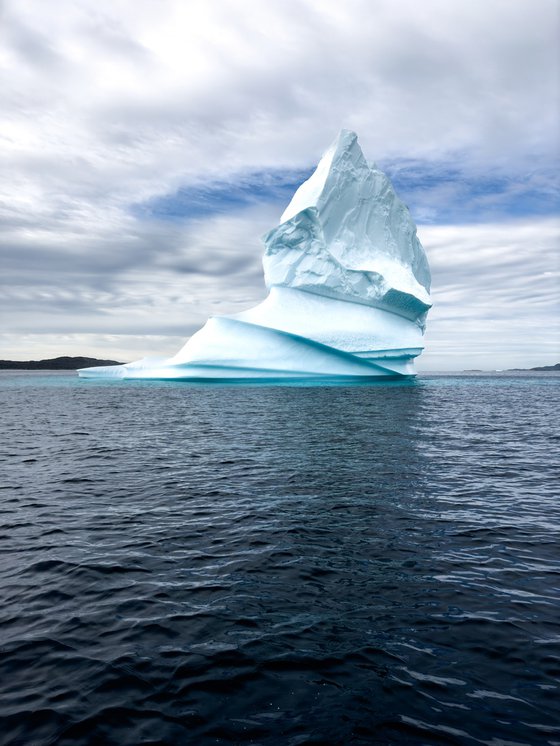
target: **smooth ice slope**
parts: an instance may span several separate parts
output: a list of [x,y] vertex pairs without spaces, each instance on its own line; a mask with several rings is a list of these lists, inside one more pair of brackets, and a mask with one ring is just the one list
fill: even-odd
[[264,236],[265,254],[263,261],[268,297],[258,306],[238,314],[211,318],[172,359],[145,359],[129,365],[81,369],[79,373],[82,377],[251,380],[352,379],[413,374],[413,360],[423,349],[422,338],[430,300],[430,273],[425,253],[417,237],[416,228],[405,205],[398,199],[387,176],[375,167],[369,168],[354,133],[344,130],[322,158],[314,174],[300,186],[282,216],[280,224]]

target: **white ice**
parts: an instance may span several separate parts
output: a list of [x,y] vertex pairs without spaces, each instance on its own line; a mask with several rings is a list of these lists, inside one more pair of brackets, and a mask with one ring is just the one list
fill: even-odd
[[282,216],[280,224],[264,236],[265,250],[263,265],[269,296],[256,307],[235,315],[212,317],[173,358],[161,359],[148,358],[128,365],[80,369],[82,377],[125,378],[257,380],[352,379],[414,375],[413,361],[422,351],[426,315],[430,307],[430,273],[426,256],[416,234],[416,228],[404,203],[397,197],[387,176],[374,166],[369,168],[354,133],[343,130],[322,158],[314,174],[300,186]]

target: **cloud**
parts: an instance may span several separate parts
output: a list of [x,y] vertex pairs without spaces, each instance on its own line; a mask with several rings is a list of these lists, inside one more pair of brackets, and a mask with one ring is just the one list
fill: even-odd
[[[113,4],[59,0],[56,13],[40,0],[5,0],[1,9],[5,43],[0,61],[2,80],[0,199],[1,254],[0,307],[5,331],[3,356],[25,358],[70,339],[78,354],[107,341],[123,357],[136,354],[142,337],[172,352],[176,339],[192,332],[211,312],[237,310],[263,296],[258,236],[276,222],[292,186],[308,172],[341,126],[357,130],[365,153],[391,174],[401,195],[434,240],[451,240],[448,271],[439,246],[429,247],[437,302],[429,329],[434,344],[451,349],[455,339],[452,321],[437,310],[472,301],[465,288],[492,285],[548,298],[548,283],[523,284],[524,265],[517,258],[524,236],[536,246],[543,230],[542,261],[550,263],[548,217],[558,206],[558,92],[557,31],[560,10],[556,0],[456,0],[399,0],[271,0],[265,4],[254,0],[123,0]],[[478,250],[488,239],[500,260],[486,265]],[[472,310],[476,318],[494,318],[495,306],[488,302]],[[491,330],[481,326],[477,346],[490,350]],[[526,318],[526,302],[510,307],[513,319]],[[548,305],[529,304],[543,325]],[[519,341],[519,357],[528,350]]]
[[560,243],[560,221],[553,219],[538,221],[456,226],[423,226],[418,232],[427,251],[432,269],[434,306],[430,313],[426,341],[427,351],[419,363],[419,370],[481,368],[486,369],[530,366],[550,363],[560,357],[560,315],[559,301],[560,261],[558,250]]
[[[188,336],[202,326],[209,315],[235,312],[251,306],[266,296],[261,267],[262,247],[258,238],[279,216],[266,206],[247,210],[234,216],[215,215],[189,222],[161,235],[162,252],[146,253],[141,264],[128,249],[129,263],[115,270],[107,287],[84,268],[82,273],[74,269],[72,281],[57,265],[42,286],[36,278],[23,282],[27,276],[25,259],[3,297],[0,315],[15,318],[9,333],[0,338],[8,354],[16,358],[18,349],[46,357],[76,351],[127,360],[151,354],[172,354],[180,348]],[[418,232],[427,252],[432,270],[434,307],[430,313],[424,356],[420,359],[419,370],[518,367],[551,363],[560,355],[560,315],[558,305],[560,223],[552,218],[471,225],[421,225]]]

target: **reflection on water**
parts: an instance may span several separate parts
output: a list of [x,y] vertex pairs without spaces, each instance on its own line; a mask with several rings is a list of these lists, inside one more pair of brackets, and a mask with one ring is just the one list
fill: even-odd
[[5,473],[2,504],[0,709],[7,743],[68,744],[124,743],[401,744],[552,743],[560,739],[557,711],[559,666],[558,601],[560,504],[555,493],[553,454],[557,445],[558,377],[436,378],[398,384],[334,388],[189,386],[165,383],[95,385],[68,376],[1,376],[3,431],[9,436],[0,464]]

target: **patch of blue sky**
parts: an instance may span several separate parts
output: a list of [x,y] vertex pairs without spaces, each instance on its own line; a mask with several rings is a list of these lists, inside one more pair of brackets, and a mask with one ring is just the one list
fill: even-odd
[[397,193],[408,206],[415,220],[420,223],[441,224],[459,224],[493,222],[534,217],[550,217],[560,214],[560,184],[557,170],[548,165],[536,171],[513,175],[505,173],[468,173],[441,164],[405,163],[380,164],[391,179]]
[[[398,194],[408,206],[415,221],[420,224],[462,224],[558,215],[560,211],[560,187],[556,170],[550,167],[518,176],[488,173],[482,174],[470,174],[443,164],[412,161],[402,161],[379,165],[390,177]],[[136,218],[170,221],[184,221],[234,213],[259,204],[275,205],[281,210],[287,205],[298,186],[311,175],[312,171],[279,170],[246,173],[230,179],[187,185],[172,193],[161,195],[142,203],[133,205],[131,209]]]
[[137,217],[170,220],[188,220],[235,212],[241,209],[265,203],[272,204],[287,204],[300,184],[310,176],[314,169],[304,171],[280,170],[266,172],[262,171],[247,173],[227,181],[212,181],[184,186],[175,192],[158,196],[148,201],[133,206],[132,211]]

